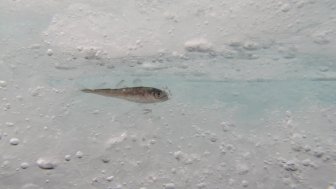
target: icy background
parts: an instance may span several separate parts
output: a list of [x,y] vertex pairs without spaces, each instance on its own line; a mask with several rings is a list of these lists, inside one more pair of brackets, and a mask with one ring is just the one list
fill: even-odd
[[[288,188],[323,189],[332,189],[336,188],[336,15],[336,0],[200,0],[196,1],[130,0],[125,1],[103,0],[98,1],[80,0],[0,0],[0,189],[7,189],[176,189],[237,189],[241,188],[280,189]],[[172,99],[163,103],[144,105],[115,99],[81,93],[79,89],[140,85],[167,88],[171,91]]]

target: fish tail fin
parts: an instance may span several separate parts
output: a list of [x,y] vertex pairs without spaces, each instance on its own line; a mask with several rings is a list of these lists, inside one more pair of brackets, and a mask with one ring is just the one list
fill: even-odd
[[90,89],[83,89],[80,91],[87,93],[91,93],[95,91],[91,89]]

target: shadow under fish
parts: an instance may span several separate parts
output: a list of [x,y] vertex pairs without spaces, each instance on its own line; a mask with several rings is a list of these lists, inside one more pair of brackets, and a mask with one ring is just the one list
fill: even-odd
[[130,101],[138,103],[154,103],[167,101],[169,98],[168,93],[162,90],[156,88],[148,87],[144,87],[140,86],[142,87],[130,87],[114,89],[84,89],[80,91],[87,93],[91,93],[108,97],[113,97]]

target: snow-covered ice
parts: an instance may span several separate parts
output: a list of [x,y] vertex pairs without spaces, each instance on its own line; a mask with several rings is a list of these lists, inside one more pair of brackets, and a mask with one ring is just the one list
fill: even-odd
[[[305,0],[281,1],[258,0],[248,1],[239,0],[159,1],[100,1],[76,0],[69,2],[48,0],[40,1],[2,0],[0,4],[0,122],[0,188],[21,189],[95,188],[114,189],[138,188],[142,189],[217,188],[239,189],[248,188],[272,189],[295,188],[335,188],[336,179],[336,59],[335,55],[336,43],[336,2],[328,0],[314,1]],[[112,98],[84,94],[80,90],[86,88],[107,88],[141,86],[140,85],[163,89],[170,93],[170,100],[155,104],[138,104]]]

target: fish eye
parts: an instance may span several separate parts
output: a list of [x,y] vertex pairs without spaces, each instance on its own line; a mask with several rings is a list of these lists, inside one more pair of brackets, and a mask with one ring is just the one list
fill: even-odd
[[156,91],[158,92],[154,92],[154,96],[157,98],[160,98],[162,96],[162,92],[160,91]]

